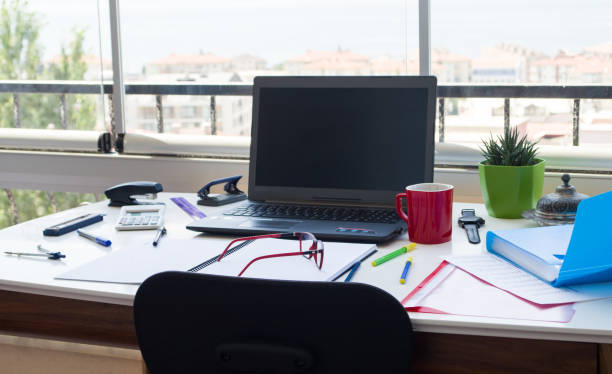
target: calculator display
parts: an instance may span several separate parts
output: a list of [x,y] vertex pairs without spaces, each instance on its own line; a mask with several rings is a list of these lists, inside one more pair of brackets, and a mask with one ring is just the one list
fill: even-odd
[[157,211],[149,211],[147,212],[126,212],[125,216],[152,216],[157,215],[160,213]]

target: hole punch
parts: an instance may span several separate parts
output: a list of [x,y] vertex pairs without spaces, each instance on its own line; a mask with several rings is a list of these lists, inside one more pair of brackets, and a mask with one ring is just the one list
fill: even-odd
[[[197,193],[197,194],[200,199],[197,203],[198,205],[211,206],[220,206],[247,199],[247,195],[245,193],[238,189],[237,184],[242,177],[243,176],[239,175],[213,180],[201,188]],[[210,194],[210,188],[221,183],[225,183],[224,188],[226,194]]]

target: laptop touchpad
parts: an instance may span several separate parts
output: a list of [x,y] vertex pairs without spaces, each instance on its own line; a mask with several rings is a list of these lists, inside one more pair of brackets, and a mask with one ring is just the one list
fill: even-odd
[[253,228],[272,229],[276,228],[285,230],[301,222],[302,221],[287,221],[265,220],[251,219],[238,226],[242,227]]

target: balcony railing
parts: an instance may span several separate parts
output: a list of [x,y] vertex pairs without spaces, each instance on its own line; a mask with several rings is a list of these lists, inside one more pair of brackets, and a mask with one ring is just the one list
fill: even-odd
[[439,100],[438,110],[439,126],[438,130],[439,136],[438,142],[444,142],[445,128],[445,98],[504,98],[504,103],[503,116],[505,129],[509,128],[510,124],[510,99],[536,98],[541,99],[573,99],[572,122],[572,136],[573,140],[572,145],[579,146],[579,125],[580,103],[581,99],[612,99],[612,86],[595,85],[565,86],[522,85],[446,85],[444,86],[438,86],[437,92]]
[[[582,99],[612,99],[612,86],[594,85],[555,86],[551,85],[439,85],[437,89],[438,103],[438,141],[442,144],[445,140],[445,101],[449,98],[504,98],[503,115],[505,128],[510,127],[510,100],[530,98],[549,99],[573,99],[572,122],[573,145],[577,147],[580,143],[579,135],[580,105]],[[164,114],[163,95],[199,95],[210,96],[210,106],[211,134],[216,136],[216,96],[252,96],[252,86],[244,84],[206,85],[194,83],[154,84],[148,83],[130,83],[125,85],[126,95],[151,95],[155,97],[156,125],[158,133],[164,133]],[[9,93],[13,95],[14,114],[13,123],[14,127],[21,128],[19,94],[56,94],[60,96],[60,120],[62,129],[67,129],[65,99],[67,94],[105,94],[108,98],[111,124],[115,122],[112,101],[112,83],[103,84],[80,81],[0,81],[0,93]]]

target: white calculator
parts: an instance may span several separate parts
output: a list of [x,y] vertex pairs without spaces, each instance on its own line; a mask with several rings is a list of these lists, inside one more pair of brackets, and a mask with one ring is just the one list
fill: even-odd
[[148,230],[157,229],[163,226],[164,217],[166,206],[164,205],[132,205],[128,206],[123,206],[121,209],[119,218],[115,226],[115,230]]

